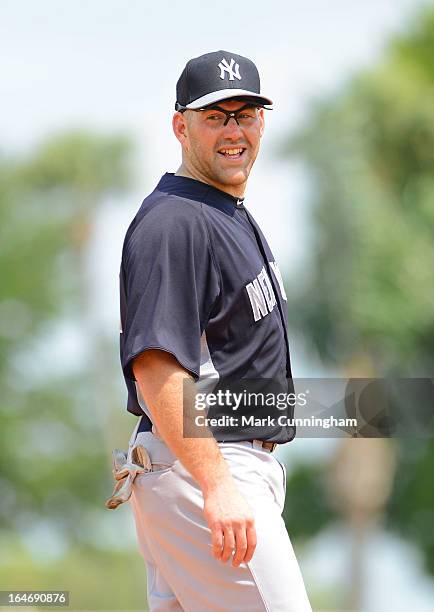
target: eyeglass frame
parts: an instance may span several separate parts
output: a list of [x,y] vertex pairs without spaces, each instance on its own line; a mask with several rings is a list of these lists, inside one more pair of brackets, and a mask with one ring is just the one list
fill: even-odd
[[204,107],[197,109],[191,109],[176,102],[175,107],[175,111],[182,113],[188,110],[193,110],[196,112],[207,110],[216,110],[226,115],[226,119],[222,126],[226,126],[232,117],[234,119],[238,126],[240,126],[238,119],[240,113],[248,108],[264,108],[263,105],[252,103],[254,102],[249,102],[240,108],[234,111],[229,111],[216,104]]

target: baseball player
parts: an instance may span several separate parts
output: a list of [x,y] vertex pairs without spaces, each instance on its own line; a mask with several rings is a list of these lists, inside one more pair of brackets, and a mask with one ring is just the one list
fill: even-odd
[[197,384],[210,379],[215,385],[226,379],[272,379],[285,388],[291,388],[291,370],[287,335],[286,296],[279,268],[263,234],[245,205],[244,194],[248,177],[257,156],[264,129],[264,112],[273,102],[261,93],[258,70],[252,60],[223,50],[189,60],[177,82],[173,131],[182,149],[182,162],[176,173],[166,173],[141,206],[125,235],[120,276],[121,322],[120,350],[122,367],[128,391],[128,410],[139,418],[132,433],[127,454],[118,452],[115,458],[116,489],[106,505],[111,508],[129,499],[134,515],[140,551],[146,563],[149,608],[153,611],[236,611],[307,612],[311,609],[297,562],[281,515],[285,496],[285,467],[272,455],[276,445],[292,440],[295,430],[287,425],[248,424],[243,427],[214,427],[211,437],[183,437],[183,392],[186,382]]

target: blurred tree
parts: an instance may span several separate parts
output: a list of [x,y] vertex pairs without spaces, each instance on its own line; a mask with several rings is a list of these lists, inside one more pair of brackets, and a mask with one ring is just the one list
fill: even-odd
[[[99,513],[108,515],[103,503],[112,489],[109,459],[104,442],[101,419],[110,397],[110,376],[104,351],[95,352],[95,345],[102,344],[92,327],[89,315],[88,274],[85,258],[97,209],[108,196],[124,193],[130,184],[131,144],[125,136],[105,136],[82,131],[76,131],[50,138],[25,158],[0,157],[0,533],[3,564],[8,562],[19,544],[39,537],[43,551],[44,532],[49,531],[51,541],[67,550],[72,543],[76,551],[108,546],[97,532]],[[71,370],[69,354],[55,362],[49,353],[56,341],[55,332],[64,320],[81,331],[82,359]],[[15,577],[15,588],[45,587],[18,571]],[[11,576],[4,566],[1,576]],[[12,588],[10,581],[1,588]],[[105,382],[103,389],[94,389]]]
[[358,75],[331,99],[314,103],[307,124],[289,142],[285,151],[304,159],[314,188],[312,197],[313,219],[316,234],[311,258],[312,272],[288,310],[293,328],[301,331],[314,350],[331,365],[342,364],[366,354],[378,374],[430,376],[434,368],[434,293],[431,289],[434,281],[434,61],[434,12],[430,9],[419,20],[411,33],[392,41],[385,58],[377,67]]
[[[302,335],[326,365],[343,367],[342,375],[371,376],[432,377],[434,365],[434,11],[432,7],[419,14],[408,33],[392,40],[377,66],[354,76],[343,88],[328,99],[315,102],[303,127],[285,143],[284,152],[301,159],[306,166],[312,185],[310,202],[315,233],[309,260],[309,273],[288,303],[290,326]],[[387,523],[420,547],[424,551],[427,569],[434,575],[434,539],[431,535],[434,515],[434,488],[428,483],[434,471],[434,446],[432,441],[396,440],[398,455],[397,478],[387,509]],[[312,535],[337,516],[321,485],[327,466],[308,465],[294,469],[288,479],[288,496],[284,516],[290,533],[295,537]]]

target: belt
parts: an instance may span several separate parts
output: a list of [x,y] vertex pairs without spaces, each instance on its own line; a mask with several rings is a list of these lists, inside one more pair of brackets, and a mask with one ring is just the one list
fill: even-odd
[[[250,440],[253,446],[259,447],[271,453],[276,449],[277,443],[268,441],[260,440]],[[136,435],[143,431],[150,431],[152,425],[149,419],[146,415],[143,415],[140,420],[139,426]]]
[[[265,450],[271,453],[276,449],[277,445],[277,443],[269,441],[259,440],[249,440],[247,441],[240,441],[239,443],[245,444],[249,444],[255,448],[259,448],[263,450]],[[232,442],[228,440],[220,442],[229,444],[234,443],[236,444],[238,442]]]

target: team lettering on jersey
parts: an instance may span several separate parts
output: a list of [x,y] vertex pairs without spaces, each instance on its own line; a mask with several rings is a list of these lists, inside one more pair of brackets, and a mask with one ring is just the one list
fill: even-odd
[[[248,294],[255,322],[264,317],[271,312],[276,304],[276,298],[271,281],[264,267],[254,280],[246,285],[246,289]],[[287,297],[285,291],[281,274],[276,261],[270,261],[270,266],[277,281],[282,298],[287,302]]]

